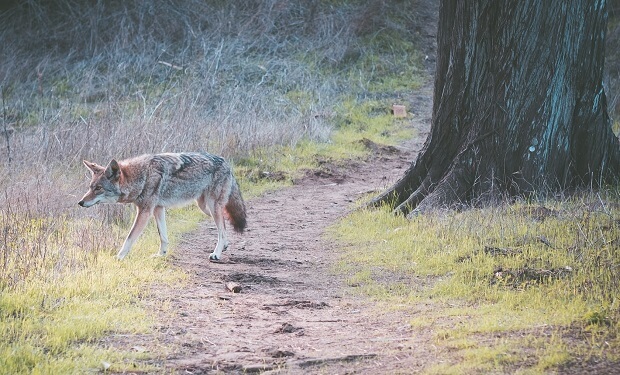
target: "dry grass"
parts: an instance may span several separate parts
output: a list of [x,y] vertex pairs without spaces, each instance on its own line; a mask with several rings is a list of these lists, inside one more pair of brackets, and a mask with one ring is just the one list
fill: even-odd
[[[175,282],[184,277],[165,263],[147,258],[157,246],[148,234],[142,237],[130,262],[140,271],[111,262],[132,220],[131,207],[107,206],[81,210],[76,204],[87,185],[88,173],[81,164],[82,158],[100,163],[144,153],[204,150],[225,156],[235,164],[245,193],[270,188],[272,182],[254,181],[266,171],[290,171],[316,163],[316,154],[334,153],[344,158],[357,152],[350,144],[360,137],[386,137],[385,115],[369,112],[369,105],[387,108],[393,99],[410,92],[421,83],[420,58],[415,49],[416,2],[389,5],[381,1],[285,1],[279,0],[232,2],[210,1],[114,1],[80,2],[69,0],[43,1],[33,0],[0,9],[0,174],[0,329],[0,373],[69,373],[102,368],[102,363],[112,363],[110,370],[121,372],[131,368],[132,353],[112,353],[97,345],[97,338],[109,331],[122,332],[147,331],[151,319],[138,302],[154,279]],[[169,219],[171,235],[188,230],[202,217],[189,209]]]
[[[242,164],[257,159],[271,168],[279,162],[277,155],[266,150],[272,147],[293,147],[303,141],[329,142],[333,129],[342,127],[351,103],[360,103],[376,97],[388,100],[420,83],[419,58],[414,48],[415,3],[390,7],[382,2],[283,1],[279,0],[230,3],[215,1],[96,2],[90,3],[61,0],[21,2],[0,15],[0,87],[2,92],[0,138],[0,171],[5,177],[0,184],[6,202],[1,208],[7,221],[13,212],[32,212],[19,217],[66,218],[93,218],[92,214],[75,208],[87,177],[81,162],[84,158],[104,164],[110,159],[145,153],[204,150],[220,154]],[[409,83],[407,88],[388,79],[396,76]],[[127,220],[128,213],[113,209],[112,214]],[[393,15],[389,18],[379,16],[381,12]]]
[[292,145],[304,138],[327,141],[332,125],[328,122],[343,93],[362,93],[378,79],[403,69],[402,57],[389,60],[388,49],[399,48],[414,70],[417,64],[411,45],[398,45],[413,37],[406,24],[376,24],[373,5],[349,4],[334,5],[313,2],[257,1],[239,3],[203,2],[98,2],[95,6],[65,1],[32,2],[4,17],[0,51],[3,61],[0,77],[4,100],[5,122],[20,130],[11,137],[12,160],[17,164],[27,159],[46,163],[96,157],[127,156],[135,153],[185,149],[205,149],[227,156],[250,153],[256,149],[274,144]]

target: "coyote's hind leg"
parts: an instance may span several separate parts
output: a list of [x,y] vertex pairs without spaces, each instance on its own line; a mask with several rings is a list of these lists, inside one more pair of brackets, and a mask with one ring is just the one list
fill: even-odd
[[160,247],[159,252],[157,255],[161,256],[165,256],[167,253],[168,242],[167,229],[165,218],[165,208],[161,206],[156,206],[153,212],[154,216],[157,226],[160,237]]
[[197,201],[198,205],[204,213],[213,217],[218,234],[217,244],[214,250],[209,257],[212,260],[219,260],[223,251],[227,249],[228,243],[226,232],[224,214],[224,208],[208,197],[203,194]]

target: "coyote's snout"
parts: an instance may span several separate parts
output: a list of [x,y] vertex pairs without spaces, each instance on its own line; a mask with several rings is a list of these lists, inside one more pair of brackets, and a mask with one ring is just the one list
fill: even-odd
[[185,205],[195,200],[203,212],[213,217],[218,233],[218,240],[215,249],[210,255],[210,259],[217,260],[228,245],[225,227],[225,216],[230,221],[236,231],[243,232],[246,226],[246,214],[244,202],[237,183],[230,167],[223,158],[207,153],[163,153],[165,154],[145,155],[117,162],[113,160],[105,167],[87,161],[83,164],[91,171],[92,177],[88,191],[78,203],[81,207],[90,207],[99,203],[134,203],[137,208],[137,213],[133,226],[117,256],[119,260],[124,258],[144,229],[151,215],[155,218],[161,241],[159,255],[166,255],[168,242],[165,218],[165,207]]

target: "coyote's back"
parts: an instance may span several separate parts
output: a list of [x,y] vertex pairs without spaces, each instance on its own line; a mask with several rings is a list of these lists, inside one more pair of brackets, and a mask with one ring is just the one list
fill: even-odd
[[167,239],[164,208],[174,206],[184,205],[195,200],[203,212],[212,216],[218,229],[218,245],[211,255],[211,259],[219,259],[222,251],[228,246],[224,225],[224,217],[228,218],[236,231],[243,232],[246,226],[246,214],[245,205],[238,185],[230,167],[222,157],[207,153],[189,152],[191,153],[169,153],[144,155],[118,162],[114,159],[105,167],[84,160],[84,164],[91,170],[92,178],[89,190],[79,204],[86,208],[98,203],[134,203],[138,210],[135,223],[118,255],[119,259],[125,256],[143,229],[152,213],[155,217],[162,242],[160,254],[166,254]]

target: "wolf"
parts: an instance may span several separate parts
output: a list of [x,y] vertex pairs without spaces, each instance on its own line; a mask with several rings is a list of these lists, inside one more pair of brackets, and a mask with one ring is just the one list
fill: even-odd
[[165,208],[185,205],[194,201],[204,213],[213,217],[218,233],[217,245],[209,257],[212,260],[219,260],[223,251],[228,247],[225,224],[225,217],[229,220],[235,231],[242,233],[246,227],[246,207],[239,188],[230,166],[222,157],[204,152],[147,154],[121,161],[111,160],[105,167],[85,160],[83,162],[92,175],[88,191],[78,203],[82,207],[90,207],[99,203],[132,203],[138,208],[134,223],[117,256],[120,261],[126,256],[146,226],[151,215],[154,216],[161,242],[158,255],[163,256],[167,254],[168,240],[165,218]]

